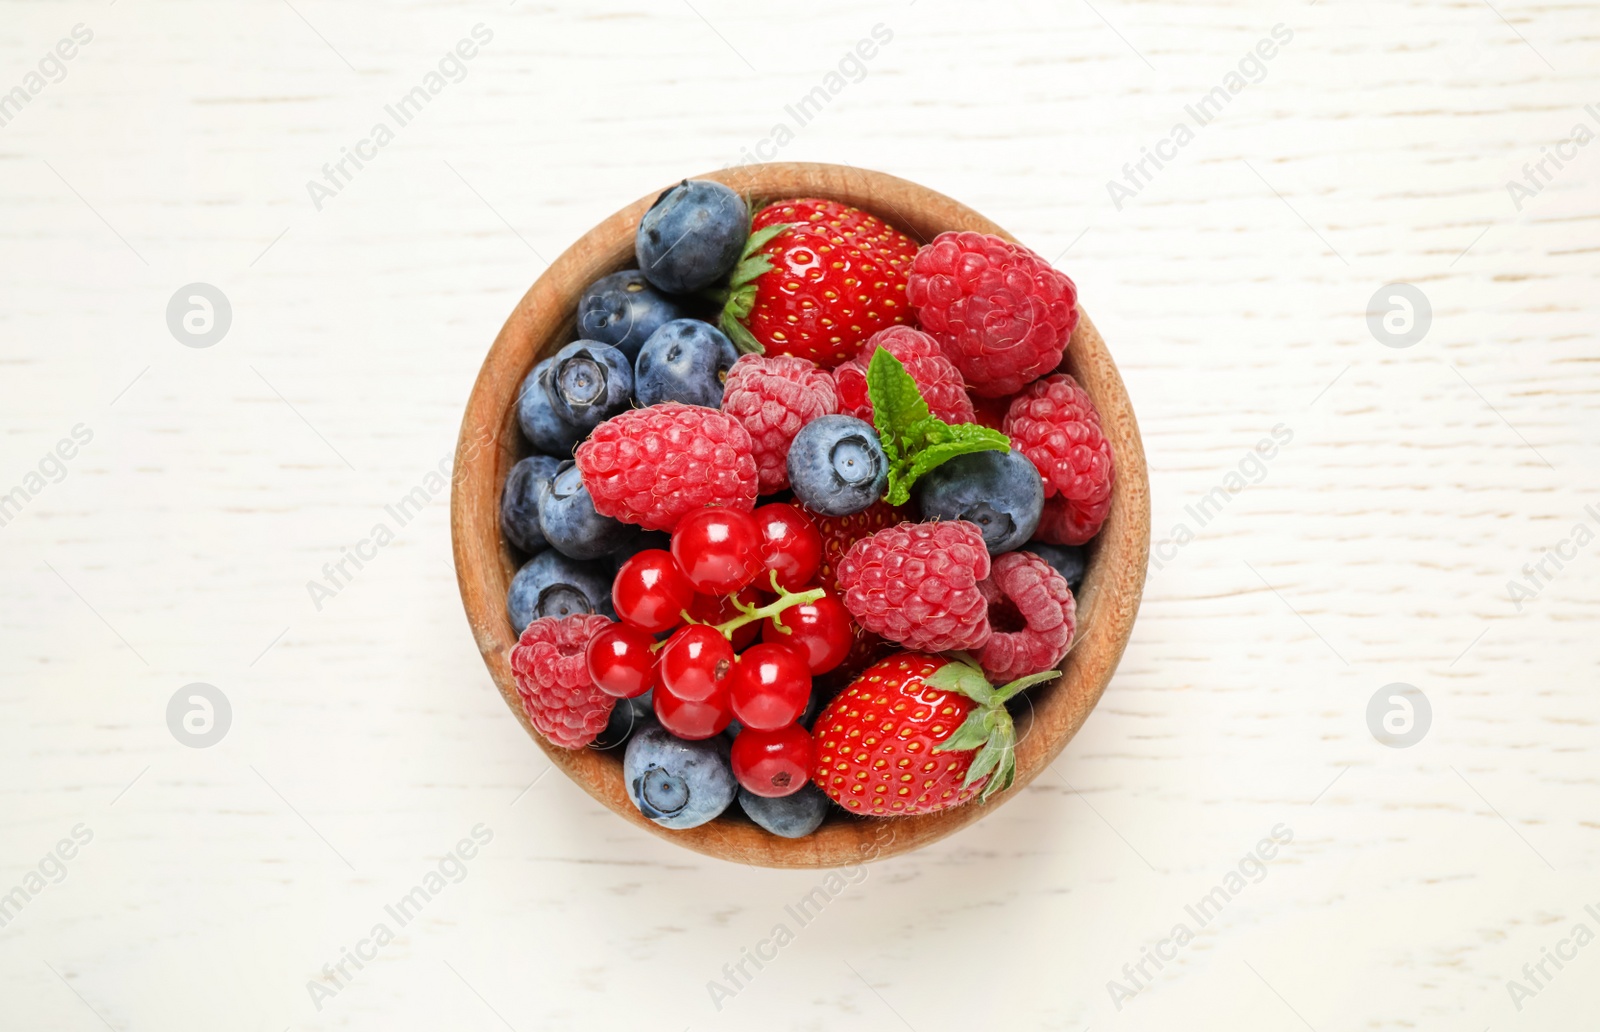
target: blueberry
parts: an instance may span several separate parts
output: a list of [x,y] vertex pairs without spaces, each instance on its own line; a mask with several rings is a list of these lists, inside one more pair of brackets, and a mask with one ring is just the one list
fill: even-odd
[[669,550],[671,537],[666,531],[641,531],[628,543],[609,557],[615,569],[619,569],[631,557],[641,551],[652,549]]
[[1036,467],[1021,453],[1013,449],[1004,452],[985,451],[956,456],[921,477],[915,490],[922,520],[964,519],[979,526],[991,556],[1014,550],[1027,541],[1038,527],[1044,502],[1043,485]]
[[540,486],[554,476],[562,461],[552,456],[537,454],[522,459],[514,466],[505,483],[501,503],[501,526],[504,536],[518,548],[531,554],[540,551],[548,545],[538,523],[538,500]]
[[612,575],[607,563],[577,561],[550,549],[532,558],[520,568],[513,578],[507,597],[507,609],[513,625],[519,635],[534,619],[545,616],[562,617],[578,613],[600,613],[614,618],[611,602]]
[[787,457],[787,470],[794,495],[812,510],[826,516],[843,516],[863,510],[883,496],[887,483],[888,462],[873,428],[862,420],[843,415],[826,415],[815,419],[802,428],[793,441]]
[[632,361],[645,341],[664,323],[687,316],[688,312],[680,302],[655,290],[639,270],[631,269],[611,274],[596,281],[585,290],[578,302],[577,330],[582,337],[618,348]]
[[828,798],[815,784],[808,782],[802,789],[787,796],[775,798],[758,796],[741,787],[738,792],[738,801],[745,813],[758,825],[773,834],[786,838],[801,838],[814,832],[824,821],[828,808]]
[[637,731],[625,750],[623,770],[625,787],[630,799],[644,816],[669,829],[680,830],[696,827],[715,818],[729,806],[735,796],[735,782],[727,761],[711,741],[681,741],[656,724]]
[[554,413],[563,422],[585,433],[607,419],[629,408],[633,389],[633,375],[630,362],[619,349],[594,341],[580,340],[564,347],[553,357],[549,385],[549,393]]
[[1087,546],[1069,546],[1057,545],[1039,541],[1031,541],[1023,546],[1021,550],[1033,553],[1056,569],[1066,580],[1071,590],[1076,593],[1080,586],[1086,571],[1088,556]]
[[667,401],[720,409],[727,373],[738,357],[738,352],[726,335],[708,323],[692,319],[678,319],[665,324],[653,333],[640,350],[634,366],[634,390],[639,405],[647,406]]
[[635,731],[641,730],[654,721],[651,690],[641,696],[631,699],[618,699],[611,712],[607,725],[591,744],[591,748],[602,751],[611,750],[625,744]]
[[748,235],[750,214],[742,197],[722,184],[704,180],[686,180],[662,193],[641,219],[636,236],[636,255],[641,270],[652,285],[671,294],[686,294],[705,288],[729,274],[737,263]]
[[556,456],[570,456],[575,446],[584,436],[583,431],[564,422],[554,410],[549,378],[554,366],[554,358],[539,362],[525,379],[521,387],[517,405],[518,420],[524,434],[539,451]]
[[539,502],[539,523],[541,531],[553,549],[573,559],[592,560],[607,556],[628,546],[639,533],[639,527],[596,513],[590,494],[574,461],[563,462],[555,476],[541,486]]

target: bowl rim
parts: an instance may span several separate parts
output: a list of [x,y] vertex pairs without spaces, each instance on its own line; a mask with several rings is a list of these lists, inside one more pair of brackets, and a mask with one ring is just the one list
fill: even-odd
[[[511,465],[528,450],[515,423],[515,401],[523,379],[534,363],[561,346],[574,328],[576,299],[599,276],[632,266],[634,226],[662,191],[656,190],[622,208],[577,239],[531,285],[497,334],[474,383],[463,418],[452,473],[451,530],[458,584],[472,633],[501,697],[549,760],[598,801],[636,826],[702,854],[750,865],[785,868],[848,867],[917,849],[974,823],[1019,793],[1060,754],[1101,698],[1131,635],[1147,572],[1150,528],[1147,467],[1132,403],[1104,341],[1082,307],[1063,365],[1093,397],[1118,466],[1109,516],[1091,546],[1088,570],[1078,593],[1078,633],[1059,680],[1030,690],[1031,711],[1019,718],[1015,785],[984,803],[973,802],[934,814],[872,818],[836,811],[818,831],[800,840],[776,837],[743,818],[720,818],[694,829],[670,831],[647,819],[628,801],[620,773],[621,751],[560,749],[542,738],[523,712],[509,667],[509,649],[517,640],[505,608],[505,594],[517,564],[498,524],[501,488]],[[846,165],[786,162],[739,166],[691,177],[719,181],[758,201],[820,195],[876,213],[923,244],[945,230],[987,232],[1015,242],[1014,236],[964,204],[903,178]]]

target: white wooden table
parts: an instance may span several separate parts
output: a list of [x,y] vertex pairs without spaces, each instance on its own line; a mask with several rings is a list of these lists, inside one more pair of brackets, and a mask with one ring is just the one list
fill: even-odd
[[[1574,926],[1600,933],[1596,542],[1600,524],[1600,144],[1560,142],[1600,131],[1600,15],[1582,4],[1351,2],[805,3],[787,14],[721,0],[686,3],[166,3],[0,4],[0,101],[0,514],[0,895],[0,1025],[8,1029],[969,1029],[1575,1029],[1592,1027],[1600,953]],[[492,691],[463,621],[450,567],[446,495],[428,490],[488,341],[544,262],[619,205],[674,178],[756,157],[846,162],[905,175],[973,204],[1067,269],[1116,354],[1140,412],[1152,473],[1158,555],[1132,644],[1100,708],[1048,777],[976,827],[921,852],[864,869],[802,927],[789,911],[822,876],[731,867],[635,832],[555,775]],[[167,326],[168,299],[193,282],[217,287],[232,310],[227,333],[209,347],[185,346]],[[193,682],[216,686],[232,715],[219,743],[187,748],[167,726],[168,699]],[[1432,309],[1418,343],[1386,347],[1368,326],[1369,300],[1389,283],[1414,284]],[[1368,728],[1369,699],[1396,682],[1421,691],[1432,720],[1410,748],[1383,745]],[[404,524],[385,508],[420,486],[432,500]],[[324,572],[357,546],[372,558],[333,584]],[[1287,842],[1263,866],[1243,859],[1275,828]]]

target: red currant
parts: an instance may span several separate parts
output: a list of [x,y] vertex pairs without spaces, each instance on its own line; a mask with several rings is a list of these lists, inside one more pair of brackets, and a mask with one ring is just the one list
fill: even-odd
[[[716,625],[723,623],[739,615],[739,611],[728,596],[705,595],[696,593],[689,607],[690,616],[697,622]],[[741,650],[753,642],[759,632],[760,622],[755,621],[736,628],[733,633],[732,644],[735,651]],[[762,604],[763,595],[752,585],[738,591],[734,597],[745,606],[757,607]]]
[[683,517],[671,537],[671,553],[689,582],[702,594],[724,595],[750,584],[761,571],[760,535],[755,522],[748,513],[728,508],[712,507],[694,511]]
[[735,667],[735,656],[731,643],[720,633],[706,625],[692,625],[676,631],[660,651],[659,664],[661,687],[680,700],[687,702],[702,702],[719,692],[726,694],[727,679]]
[[740,655],[729,681],[729,689],[734,715],[747,727],[763,730],[773,730],[795,722],[805,709],[811,693],[811,678],[804,652],[789,644],[762,643],[752,646]]
[[[813,580],[821,564],[823,544],[821,534],[809,518],[796,506],[785,503],[773,503],[756,508],[751,515],[756,522],[761,538],[761,558],[765,570],[777,573],[777,583],[787,591],[799,591]],[[770,587],[770,577],[763,577],[760,583],[764,587]]]
[[649,633],[639,628],[620,623],[608,626],[594,636],[587,647],[586,658],[589,676],[603,692],[621,698],[634,698],[649,690],[653,682],[655,656],[651,650],[655,642]]
[[670,629],[682,622],[681,613],[688,608],[694,596],[694,588],[676,565],[671,554],[663,549],[650,549],[636,553],[620,567],[614,581],[612,591],[613,608],[622,621],[654,634]]
[[855,642],[855,630],[849,612],[837,598],[830,594],[815,601],[794,606],[763,622],[762,640],[792,645],[801,650],[806,657],[810,672],[815,675],[833,670],[848,656]]
[[776,730],[764,731],[746,727],[735,739],[730,750],[730,763],[735,777],[741,786],[758,796],[781,797],[798,791],[805,785],[813,765],[814,747],[811,735],[797,724],[790,724]]
[[685,701],[659,688],[652,695],[653,710],[663,727],[677,737],[688,740],[709,739],[726,729],[732,718],[727,691],[720,688],[705,700]]

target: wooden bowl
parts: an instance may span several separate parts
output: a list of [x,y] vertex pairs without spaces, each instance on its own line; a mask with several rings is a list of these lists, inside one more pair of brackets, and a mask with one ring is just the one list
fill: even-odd
[[[1019,713],[1015,786],[985,803],[972,802],[938,814],[868,819],[836,810],[816,833],[796,841],[773,836],[744,818],[736,802],[723,817],[690,831],[667,831],[642,816],[627,798],[621,774],[622,750],[566,750],[550,745],[532,728],[520,704],[507,659],[516,637],[504,604],[516,561],[499,528],[500,491],[510,469],[529,449],[517,427],[514,401],[530,367],[575,338],[575,306],[582,289],[600,276],[634,265],[635,226],[659,193],[655,190],[599,224],[563,253],[525,294],[492,345],[467,404],[456,456],[451,515],[457,577],[470,625],[491,675],[512,712],[555,765],[621,818],[681,846],[739,863],[788,868],[847,866],[908,851],[950,834],[992,812],[1037,777],[1080,728],[1107,685],[1130,636],[1145,579],[1149,543],[1148,479],[1140,435],[1123,383],[1103,341],[1085,312],[1072,337],[1065,365],[1094,399],[1114,450],[1117,472],[1111,513],[1092,549],[1088,570],[1078,595],[1078,636],[1058,681],[1029,690],[1033,710]],[[938,192],[883,173],[825,164],[774,163],[713,172],[701,177],[725,183],[758,201],[807,196],[830,197],[875,213],[924,243],[945,230],[969,230],[1013,237],[983,216]]]

